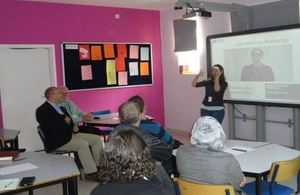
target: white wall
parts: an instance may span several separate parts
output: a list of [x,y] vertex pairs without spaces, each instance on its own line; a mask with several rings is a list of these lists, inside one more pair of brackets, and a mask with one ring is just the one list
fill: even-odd
[[[201,103],[204,97],[204,88],[195,88],[191,87],[191,83],[194,76],[183,76],[178,73],[177,58],[174,52],[174,43],[173,20],[181,18],[185,11],[175,10],[171,10],[167,10],[161,11],[161,29],[163,70],[164,86],[164,90],[165,98],[164,96],[165,108],[165,126],[168,128],[176,129],[189,132],[191,129],[194,122],[200,115],[200,109]],[[204,37],[204,43],[205,45],[205,39],[207,35],[228,32],[231,30],[230,17],[229,13],[221,12],[213,12],[211,18],[201,20]],[[206,54],[203,53],[200,60],[201,62],[201,67],[206,73]],[[223,122],[223,126],[226,132],[228,120],[225,114],[225,118]],[[206,48],[204,45],[204,52],[205,52]]]

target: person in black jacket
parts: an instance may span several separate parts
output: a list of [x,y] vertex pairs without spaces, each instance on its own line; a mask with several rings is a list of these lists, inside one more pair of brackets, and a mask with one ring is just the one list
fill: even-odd
[[87,178],[88,179],[95,179],[97,171],[97,167],[100,163],[100,157],[102,150],[103,145],[101,139],[97,135],[93,135],[81,133],[76,132],[77,128],[75,129],[71,118],[65,109],[58,104],[62,101],[61,94],[57,88],[58,87],[50,87],[46,89],[44,94],[47,100],[41,106],[37,108],[36,113],[36,118],[42,130],[44,131],[46,144],[49,152],[56,149],[65,150],[70,150],[77,151],[80,160]]
[[118,131],[111,135],[105,145],[102,162],[99,173],[99,180],[100,184],[91,192],[91,195],[106,195],[110,194],[117,195],[175,195],[175,192],[173,184],[168,176],[163,169],[156,164],[151,158],[148,146],[140,135],[133,130],[128,129]]

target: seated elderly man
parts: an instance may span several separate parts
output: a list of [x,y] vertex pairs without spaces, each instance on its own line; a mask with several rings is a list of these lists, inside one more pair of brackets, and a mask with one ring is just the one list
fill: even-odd
[[74,128],[74,124],[71,117],[65,109],[58,104],[61,102],[62,97],[57,87],[50,87],[45,90],[44,94],[47,100],[41,106],[37,108],[36,113],[36,118],[38,122],[43,130],[45,135],[45,140],[47,145],[50,150],[60,149],[61,150],[70,150],[77,151],[87,179],[95,180],[97,176],[97,168],[100,164],[100,156],[103,149],[103,145],[101,140],[99,136],[90,134],[78,133],[78,129]]
[[149,146],[150,148],[150,153],[153,159],[162,162],[167,161],[171,158],[172,152],[172,147],[153,136],[150,133],[143,129],[139,128],[139,126],[141,119],[142,115],[139,109],[137,104],[133,102],[125,102],[120,106],[118,111],[121,124],[117,126],[113,132],[114,133],[118,131],[131,129],[138,133],[145,141]]
[[93,119],[93,115],[89,113],[86,113],[79,109],[74,102],[69,99],[69,95],[68,88],[64,86],[61,86],[57,88],[62,98],[60,104],[62,106],[65,108],[71,118],[74,125],[73,129],[79,130],[79,132],[84,133],[99,134],[99,129],[97,128],[84,126],[80,124],[84,121],[92,120]]
[[180,146],[176,153],[177,167],[181,178],[201,183],[220,184],[228,184],[233,186],[237,191],[240,190],[240,186],[244,186],[245,179],[238,162],[232,154],[224,152],[225,142],[226,138],[221,125],[215,118],[209,116],[205,116],[200,118],[196,121],[192,130],[191,145],[184,145]]

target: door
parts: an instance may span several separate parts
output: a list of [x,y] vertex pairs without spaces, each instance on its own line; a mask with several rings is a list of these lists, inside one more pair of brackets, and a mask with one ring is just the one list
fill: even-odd
[[10,129],[20,130],[21,132],[19,136],[19,144],[20,148],[25,148],[29,151],[43,149],[42,143],[37,132],[37,123],[35,117],[35,109],[44,102],[43,92],[48,87],[56,84],[54,56],[54,46],[50,45],[27,45],[20,46],[8,45],[0,46],[0,94],[2,111],[3,127]]

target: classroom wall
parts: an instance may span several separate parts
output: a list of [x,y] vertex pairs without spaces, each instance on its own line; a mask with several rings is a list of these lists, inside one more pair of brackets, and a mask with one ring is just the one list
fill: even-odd
[[[0,39],[0,44],[54,44],[56,52],[57,76],[57,84],[63,85],[61,52],[60,43],[69,41],[70,42],[148,42],[152,43],[153,61],[153,73],[154,77],[152,86],[136,87],[113,89],[91,90],[85,91],[71,92],[70,97],[81,108],[86,111],[92,111],[104,109],[111,109],[116,112],[119,105],[133,95],[138,94],[144,97],[148,104],[148,114],[154,117],[158,121],[164,124],[164,108],[162,72],[161,46],[160,33],[160,15],[159,11],[114,8],[64,4],[29,2],[10,0],[0,0],[0,24],[1,28]],[[2,118],[0,115],[0,127],[3,127]],[[119,14],[120,19],[115,19],[115,14]],[[34,73],[27,72],[29,76]]]
[[[180,19],[184,15],[184,11],[170,9],[168,10],[161,11],[161,26],[162,46],[164,81],[165,115],[166,127],[183,131],[190,132],[194,122],[200,117],[200,108],[205,92],[204,88],[195,88],[191,87],[191,83],[195,75],[185,76],[180,75],[178,69],[177,57],[174,51],[174,44],[173,19]],[[200,66],[206,73],[206,54],[205,39],[207,35],[231,31],[230,18],[229,13],[221,12],[213,12],[211,18],[207,19],[201,18],[201,29],[203,33],[203,52],[200,58],[201,63]],[[227,130],[227,117],[224,118],[223,125],[226,132]]]

